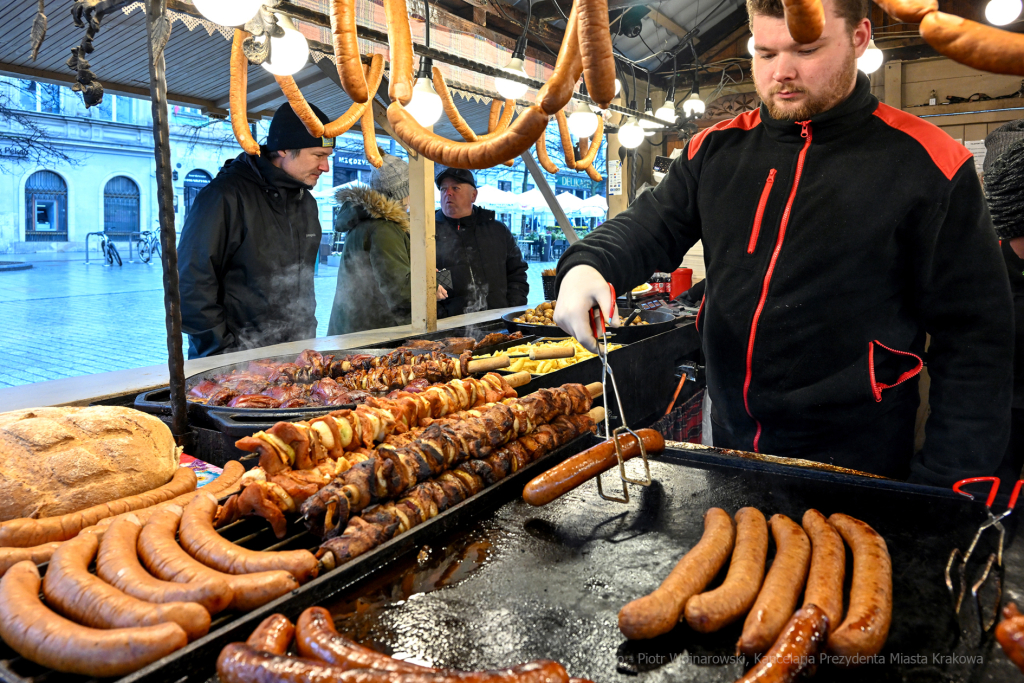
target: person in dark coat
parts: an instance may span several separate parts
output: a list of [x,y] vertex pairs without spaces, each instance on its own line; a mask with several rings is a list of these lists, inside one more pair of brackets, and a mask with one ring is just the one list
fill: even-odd
[[[961,478],[993,474],[1007,447],[1012,389],[1013,323],[1010,289],[971,153],[935,125],[878,101],[856,63],[869,44],[872,30],[864,0],[824,0],[825,29],[814,43],[798,44],[788,32],[781,0],[746,0],[754,35],[753,79],[762,105],[693,135],[660,184],[565,252],[558,265],[555,322],[593,350],[588,312],[597,304],[609,319],[616,317],[607,284],[624,293],[658,271],[673,271],[696,241],[703,241],[707,287],[695,325],[703,339],[714,446],[817,461],[923,484],[947,487]],[[932,336],[927,358],[931,383],[924,449],[915,454],[914,434],[926,335]]]
[[332,335],[397,326],[410,323],[411,313],[409,218],[408,214],[409,176],[407,161],[383,152],[381,168],[372,170],[369,187],[353,186],[337,191],[336,200],[340,207],[335,223],[335,230],[346,234],[328,332]]
[[[189,336],[189,359],[316,337],[314,270],[322,234],[316,201],[309,191],[328,169],[335,140],[312,137],[287,103],[276,112],[260,155],[241,154],[223,168],[214,180],[199,192],[184,224],[178,248],[182,327]],[[315,105],[313,109],[322,122],[330,121]]]
[[438,318],[483,310],[526,305],[528,296],[527,265],[509,228],[495,218],[495,212],[472,205],[477,195],[475,179],[470,170],[446,168],[436,175],[435,182],[441,193],[441,209],[435,214],[436,254],[436,268],[451,271],[452,287],[447,298],[438,302]]
[[[1000,488],[1008,493],[1024,469],[1024,132],[1021,125],[1024,121],[1015,121],[1016,137],[1001,154],[998,143],[1006,136],[1002,128],[995,131],[985,140],[989,149],[986,157],[985,188],[989,208],[1008,276],[1013,297],[1015,324],[1015,351],[1013,371],[1013,391],[1010,440],[1001,464],[995,474],[1004,482]],[[989,154],[996,160],[989,165]]]

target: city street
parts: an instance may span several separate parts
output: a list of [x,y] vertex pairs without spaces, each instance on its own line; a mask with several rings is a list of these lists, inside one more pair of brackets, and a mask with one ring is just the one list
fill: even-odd
[[[16,386],[40,381],[147,366],[166,362],[166,342],[161,268],[159,264],[129,263],[125,252],[123,267],[105,267],[91,254],[91,264],[86,265],[84,252],[67,254],[13,254],[3,256],[2,261],[24,261],[33,265],[31,269],[0,272],[0,387]],[[326,335],[338,270],[321,265],[316,280],[318,336]],[[542,302],[541,271],[555,263],[529,263],[530,306]]]

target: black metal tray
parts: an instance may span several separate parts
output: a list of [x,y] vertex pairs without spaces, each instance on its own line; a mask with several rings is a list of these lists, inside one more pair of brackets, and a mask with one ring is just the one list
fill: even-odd
[[[616,328],[608,328],[609,341],[613,343],[625,344],[632,343],[657,335],[673,327],[679,320],[669,312],[657,310],[647,311],[640,312],[640,319],[650,324]],[[554,337],[569,337],[568,333],[553,325],[549,326],[514,322],[514,318],[521,316],[525,310],[502,315],[502,318],[510,328],[514,328],[526,334]],[[623,306],[618,307],[620,318],[624,320],[632,311]]]
[[[886,539],[894,565],[894,620],[880,663],[846,670],[825,663],[811,680],[860,682],[1019,681],[1022,675],[991,641],[976,649],[962,644],[942,575],[951,548],[965,548],[984,515],[984,507],[943,489],[745,461],[713,452],[668,451],[650,464],[655,482],[650,488],[630,487],[634,499],[628,506],[600,500],[593,481],[543,508],[532,508],[519,500],[508,503],[471,530],[477,547],[488,546],[487,556],[458,581],[446,582],[442,591],[418,592],[417,566],[406,564],[402,574],[376,578],[372,595],[358,586],[327,603],[343,632],[381,650],[438,666],[473,670],[495,668],[543,657],[563,662],[570,674],[603,683],[634,681],[735,681],[751,664],[732,656],[742,624],[708,635],[696,634],[683,623],[670,633],[651,641],[627,642],[617,629],[617,613],[623,604],[653,590],[701,535],[703,513],[713,505],[733,513],[746,504],[756,506],[766,514],[783,513],[799,521],[806,508],[849,513],[873,525]],[[1024,594],[1024,552],[1010,532],[1006,556],[1005,600],[1019,600]],[[432,547],[441,547],[446,539],[436,539]]]

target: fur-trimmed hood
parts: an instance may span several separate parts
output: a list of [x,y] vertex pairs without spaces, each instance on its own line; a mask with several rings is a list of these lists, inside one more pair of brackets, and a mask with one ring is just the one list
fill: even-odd
[[391,199],[379,192],[364,186],[352,186],[338,191],[335,196],[337,204],[341,207],[335,225],[337,231],[348,232],[366,220],[385,220],[396,224],[405,231],[409,232],[409,216],[402,202]]

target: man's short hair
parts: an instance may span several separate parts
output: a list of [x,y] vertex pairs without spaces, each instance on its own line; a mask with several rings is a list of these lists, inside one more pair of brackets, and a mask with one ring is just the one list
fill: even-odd
[[[836,14],[845,20],[847,32],[851,33],[861,20],[868,17],[870,0],[833,0]],[[753,16],[760,15],[775,18],[784,18],[784,12],[782,0],[746,0],[746,6],[748,13],[748,22],[752,26]]]
[[290,149],[288,150],[275,150],[276,153],[279,158],[283,158],[287,155],[289,157],[293,159],[298,157],[301,152],[301,149]]

